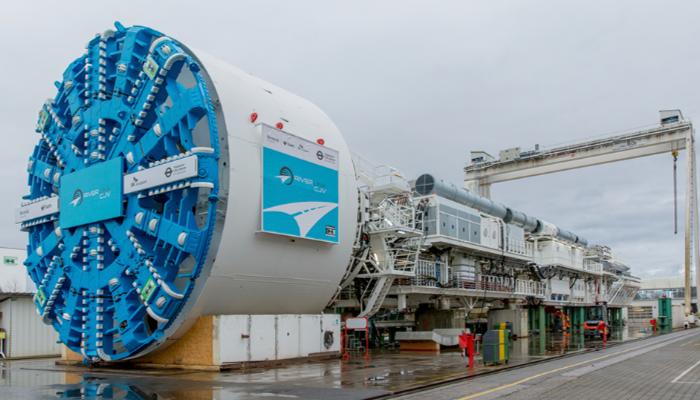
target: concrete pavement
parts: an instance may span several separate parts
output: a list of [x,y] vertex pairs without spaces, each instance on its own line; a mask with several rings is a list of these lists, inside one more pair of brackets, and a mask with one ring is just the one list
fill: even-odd
[[693,329],[625,344],[581,355],[565,358],[482,377],[477,377],[457,383],[392,398],[407,399],[475,399],[484,400],[500,398],[509,399],[683,399],[700,398],[700,329]]

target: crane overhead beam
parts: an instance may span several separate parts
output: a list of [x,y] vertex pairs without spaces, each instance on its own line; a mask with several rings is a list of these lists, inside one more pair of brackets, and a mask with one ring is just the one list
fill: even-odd
[[465,182],[484,186],[496,183],[590,166],[619,161],[685,149],[688,135],[692,129],[692,123],[683,121],[678,123],[666,124],[653,129],[552,149],[512,160],[473,163],[465,168]]

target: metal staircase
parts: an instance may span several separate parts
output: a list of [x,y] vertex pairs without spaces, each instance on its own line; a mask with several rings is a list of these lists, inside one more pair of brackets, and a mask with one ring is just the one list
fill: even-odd
[[415,208],[411,206],[399,205],[392,201],[382,201],[379,207],[372,210],[372,214],[377,217],[369,222],[369,233],[372,256],[371,267],[377,272],[357,275],[358,278],[366,278],[371,279],[360,300],[361,305],[366,298],[367,300],[359,317],[369,317],[378,312],[395,279],[399,277],[415,277],[415,269],[424,237],[422,231],[416,229]]
[[359,317],[369,317],[377,313],[381,307],[384,300],[392,285],[395,278],[391,275],[384,275],[372,279],[373,285],[367,286],[372,288],[371,293],[365,307],[359,315]]
[[[339,292],[354,279],[365,279],[367,284],[358,300],[362,310],[359,317],[370,317],[379,311],[396,277],[413,277],[416,264],[424,236],[422,229],[422,210],[418,209],[412,199],[410,186],[399,170],[388,166],[378,166],[356,153],[351,153],[357,179],[366,185],[360,189],[367,202],[367,212],[363,221],[363,232],[369,239],[369,249],[359,252],[350,263]],[[356,243],[357,249],[362,249],[362,243]],[[358,235],[358,241],[362,240],[362,235]]]
[[628,305],[632,300],[633,294],[631,297],[630,294],[631,294],[630,289],[634,289],[624,281],[615,281],[611,287],[610,293],[613,294],[609,298],[608,304],[615,305],[622,305],[620,306]]
[[624,285],[622,282],[617,281],[612,284],[612,285],[609,292],[610,293],[608,297],[608,304],[614,304],[620,296],[622,289]]

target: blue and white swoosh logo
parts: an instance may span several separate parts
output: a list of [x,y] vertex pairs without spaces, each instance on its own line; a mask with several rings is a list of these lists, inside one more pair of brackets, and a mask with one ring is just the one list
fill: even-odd
[[322,218],[331,211],[337,208],[338,204],[326,202],[299,202],[297,203],[292,203],[276,206],[263,210],[263,212],[281,212],[289,215],[293,217],[297,223],[300,232],[300,236],[305,237],[307,234],[318,222]]
[[284,185],[287,181],[288,180],[292,178],[289,176],[277,176],[275,177],[281,179],[281,181]]
[[293,183],[294,179],[294,175],[289,167],[282,167],[279,174],[279,175],[275,177],[281,179],[282,184],[290,185]]
[[76,207],[82,203],[83,196],[83,192],[79,189],[78,189],[74,192],[73,196],[73,200],[68,204],[72,204],[75,208]]

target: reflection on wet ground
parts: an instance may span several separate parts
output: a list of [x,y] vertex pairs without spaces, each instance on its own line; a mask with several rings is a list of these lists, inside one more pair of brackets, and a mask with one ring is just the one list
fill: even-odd
[[[217,373],[176,370],[141,370],[110,368],[89,369],[81,366],[56,366],[53,359],[17,360],[0,363],[0,399],[67,398],[96,399],[216,399],[220,400],[265,397],[312,399],[364,399],[395,391],[506,367],[506,365],[484,366],[480,361],[472,371],[466,367],[466,361],[458,351],[444,351],[440,354],[402,353],[392,349],[380,349],[372,352],[372,360],[364,360],[361,353],[348,360],[336,359]],[[511,341],[509,366],[605,345],[601,340],[584,339],[581,330],[565,334],[559,333],[533,336]],[[609,342],[620,342],[651,335],[638,328],[613,328]]]

